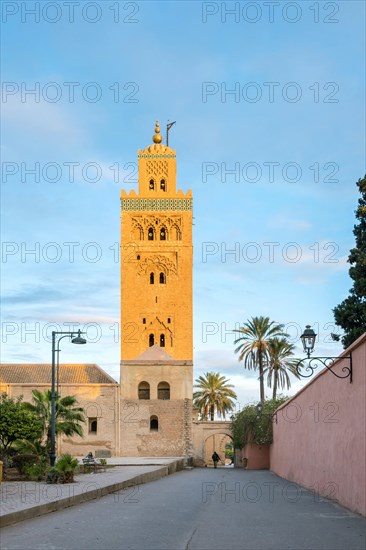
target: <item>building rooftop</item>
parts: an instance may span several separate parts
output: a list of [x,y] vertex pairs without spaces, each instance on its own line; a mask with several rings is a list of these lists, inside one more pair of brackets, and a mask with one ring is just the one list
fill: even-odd
[[[51,364],[0,364],[0,383],[5,384],[47,384],[51,385]],[[59,364],[59,384],[118,384],[115,380],[96,364]]]

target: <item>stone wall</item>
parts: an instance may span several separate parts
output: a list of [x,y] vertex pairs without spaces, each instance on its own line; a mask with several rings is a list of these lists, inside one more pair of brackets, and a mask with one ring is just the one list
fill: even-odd
[[[72,395],[76,397],[78,401],[78,405],[84,408],[87,422],[83,425],[84,437],[76,436],[69,438],[62,436],[59,437],[57,443],[57,454],[68,452],[75,456],[85,456],[90,450],[94,454],[96,450],[104,449],[109,451],[114,455],[118,455],[119,429],[118,407],[119,403],[119,389],[118,385],[106,384],[77,384],[69,385],[63,384],[61,387],[61,396]],[[4,391],[13,398],[23,394],[23,401],[32,402],[32,390],[36,388],[33,384],[12,384],[0,386],[0,391]],[[89,428],[89,419],[97,419],[97,428],[96,433],[90,433]],[[44,391],[50,387],[46,384],[36,386],[40,391]]]
[[[120,456],[129,456],[133,457],[142,456],[171,457],[188,455],[190,450],[190,435],[192,400],[164,400],[152,399],[150,400],[121,400],[120,412],[121,416],[121,441]],[[150,430],[150,420],[152,416],[158,417],[158,431]]]

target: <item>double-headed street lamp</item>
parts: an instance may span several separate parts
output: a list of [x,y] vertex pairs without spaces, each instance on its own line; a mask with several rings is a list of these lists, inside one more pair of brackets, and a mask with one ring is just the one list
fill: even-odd
[[[336,357],[315,357],[309,358],[314,349],[316,334],[309,324],[307,325],[301,337],[304,351],[307,355],[307,357],[299,361],[296,366],[296,370],[300,377],[309,378],[314,372],[314,371],[318,366],[317,362],[319,362],[331,372],[335,376],[342,379],[349,378],[352,384],[352,353],[346,356]],[[349,360],[349,367],[345,365],[342,369],[343,375],[336,373],[332,368],[336,359]],[[301,367],[306,367],[305,370],[308,374],[301,372]],[[312,366],[313,361],[314,365]]]
[[[60,351],[59,348],[59,343],[61,339],[66,337],[70,337],[72,344],[85,344],[87,343],[85,339],[81,337],[82,332],[79,330],[75,332],[52,331],[52,363],[51,386],[51,438],[50,461],[51,468],[55,465],[56,451],[55,441],[56,431],[55,399],[55,353]],[[62,335],[57,341],[57,351],[56,348],[56,335]]]

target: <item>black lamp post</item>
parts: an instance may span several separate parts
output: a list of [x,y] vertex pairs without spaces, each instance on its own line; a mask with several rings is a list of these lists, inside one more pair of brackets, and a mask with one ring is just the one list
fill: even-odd
[[[307,357],[299,361],[296,366],[296,371],[300,377],[307,378],[313,375],[314,371],[318,366],[318,362],[328,369],[335,376],[342,379],[349,378],[352,384],[352,352],[348,356],[336,357],[315,357],[309,358],[314,349],[315,340],[317,335],[313,330],[310,325],[307,325],[301,337],[304,351],[307,355]],[[332,369],[334,362],[339,359],[343,360],[345,359],[349,360],[349,366],[344,366],[342,369],[343,375],[337,373]],[[301,372],[301,367],[305,366],[305,373]]]
[[[55,439],[56,432],[55,399],[55,357],[56,351],[59,352],[59,343],[61,339],[66,337],[70,337],[72,343],[77,344],[86,344],[86,340],[80,336],[84,333],[82,333],[79,329],[76,334],[75,332],[52,331],[52,361],[51,384],[51,439],[50,460],[50,464],[52,468],[55,463],[56,454]],[[57,351],[56,348],[56,335],[62,335],[57,342]]]

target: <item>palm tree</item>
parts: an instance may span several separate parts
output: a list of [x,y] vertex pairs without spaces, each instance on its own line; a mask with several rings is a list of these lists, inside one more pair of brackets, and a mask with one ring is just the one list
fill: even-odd
[[299,379],[299,374],[296,369],[296,366],[300,359],[293,358],[295,346],[289,343],[284,337],[280,338],[275,338],[269,339],[267,346],[269,356],[269,360],[263,374],[267,374],[267,383],[270,388],[272,385],[272,378],[273,380],[273,399],[276,399],[278,386],[282,389],[286,386],[288,390],[291,385],[289,374],[290,373]]
[[[63,434],[67,436],[71,436],[75,434],[83,437],[83,430],[81,423],[85,422],[84,412],[83,408],[77,406],[77,399],[73,396],[68,396],[62,397],[56,393],[55,398],[55,430],[56,434]],[[35,413],[43,421],[44,431],[42,440],[47,449],[50,448],[51,436],[51,390],[47,390],[43,392],[37,390],[33,390],[33,403],[24,403],[24,408]]]
[[227,379],[218,373],[206,372],[204,375],[195,380],[195,388],[197,388],[193,395],[194,402],[194,406],[199,409],[203,419],[207,419],[209,415],[212,422],[214,419],[215,409],[219,416],[225,417],[226,413],[230,411],[234,408],[234,401],[237,397],[235,392],[231,389],[233,385],[229,384]]
[[234,342],[234,345],[239,344],[239,346],[235,349],[235,353],[239,353],[239,361],[244,361],[244,368],[251,369],[259,369],[260,390],[260,399],[262,403],[265,399],[264,390],[264,384],[263,371],[265,362],[268,360],[268,340],[271,338],[288,336],[283,333],[284,325],[270,321],[269,317],[253,317],[241,327],[233,331],[241,334]]

